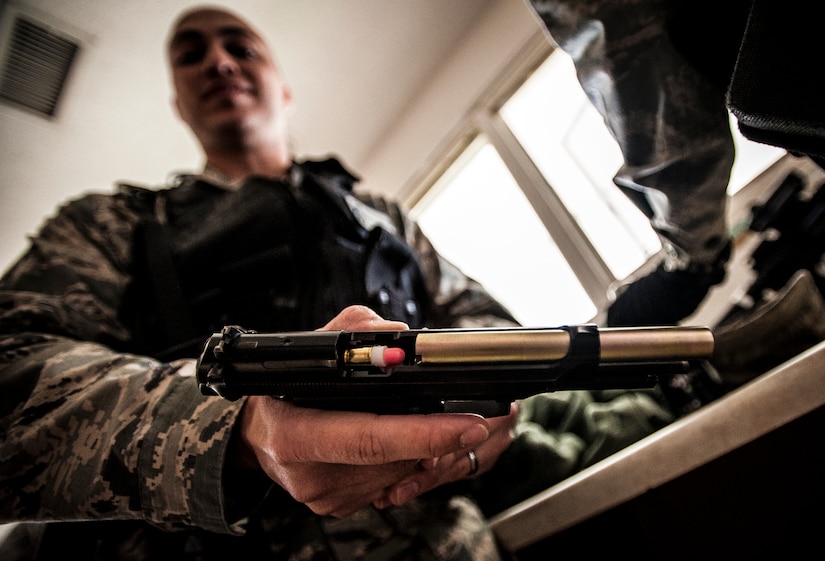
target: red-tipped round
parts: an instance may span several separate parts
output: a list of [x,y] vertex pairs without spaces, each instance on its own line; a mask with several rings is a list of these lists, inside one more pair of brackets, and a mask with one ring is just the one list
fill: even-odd
[[371,361],[373,365],[381,367],[386,367],[390,368],[403,363],[405,357],[405,353],[403,349],[395,347],[373,347],[371,354]]

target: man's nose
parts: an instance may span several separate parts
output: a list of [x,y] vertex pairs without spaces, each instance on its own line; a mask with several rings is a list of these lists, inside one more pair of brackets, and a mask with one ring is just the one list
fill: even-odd
[[206,68],[208,73],[220,75],[231,75],[236,73],[239,69],[237,62],[233,56],[220,46],[212,46],[209,50],[205,59]]

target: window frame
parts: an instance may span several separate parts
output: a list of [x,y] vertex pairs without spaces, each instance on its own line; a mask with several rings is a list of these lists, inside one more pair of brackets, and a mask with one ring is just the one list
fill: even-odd
[[[530,202],[598,312],[592,321],[599,323],[604,320],[614,289],[628,279],[644,275],[654,270],[661,259],[661,251],[651,254],[647,260],[625,278],[617,279],[601,258],[577,222],[498,114],[502,106],[532,75],[557,48],[541,30],[530,38],[492,85],[486,89],[458,124],[438,143],[425,164],[410,177],[396,197],[411,210],[459,159],[478,137],[483,135],[493,144],[516,182]],[[820,167],[804,156],[797,156],[775,147],[753,143],[757,147],[777,153],[763,157],[773,159],[757,170],[735,163],[728,188],[727,223],[736,246],[725,281],[713,289],[695,313],[682,321],[687,324],[715,325],[752,281],[749,257],[752,247],[742,232],[747,226],[752,205],[767,197],[788,173],[797,173],[811,181],[822,181],[824,176]],[[740,142],[748,140],[734,134],[738,161],[745,147]],[[731,128],[738,126],[731,115]]]
[[[542,222],[597,310],[605,310],[609,304],[611,288],[619,281],[599,254],[571,213],[499,114],[500,109],[515,92],[522,86],[556,49],[543,33],[538,33],[529,40],[520,54],[490,89],[483,93],[467,114],[455,133],[446,140],[440,157],[436,158],[427,173],[401,196],[402,203],[412,209],[436,184],[450,167],[457,162],[480,136],[484,136],[496,149],[509,171]],[[658,254],[654,254],[637,270],[644,269],[657,260]]]

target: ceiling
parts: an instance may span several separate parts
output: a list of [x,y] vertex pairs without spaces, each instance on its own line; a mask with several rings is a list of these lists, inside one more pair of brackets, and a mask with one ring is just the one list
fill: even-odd
[[[172,170],[197,168],[202,164],[197,146],[172,111],[163,47],[168,27],[179,11],[200,2],[172,0],[0,0],[5,22],[12,13],[25,13],[81,41],[81,49],[52,120],[0,104],[0,271],[24,248],[24,239],[60,201],[86,190],[108,191],[118,179],[157,186]],[[356,169],[442,62],[446,55],[496,0],[325,0],[313,2],[294,0],[238,0],[210,3],[229,7],[252,21],[262,31],[274,49],[296,98],[296,111],[290,123],[296,153],[309,156],[335,152]]]

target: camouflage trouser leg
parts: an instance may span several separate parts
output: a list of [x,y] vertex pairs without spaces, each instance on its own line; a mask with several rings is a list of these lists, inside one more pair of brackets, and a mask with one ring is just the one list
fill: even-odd
[[459,561],[493,561],[499,559],[492,533],[477,507],[465,497],[455,496],[448,500],[417,500],[403,507],[383,510],[365,509],[346,519],[323,519],[322,526],[328,543],[336,558],[340,560],[379,561],[391,560],[428,561],[454,560]]
[[382,510],[366,508],[345,519],[318,516],[282,494],[249,522],[246,535],[235,536],[198,531],[166,532],[139,521],[123,521],[47,524],[21,524],[0,547],[0,560],[19,561],[48,561],[65,559],[67,543],[78,558],[99,561],[152,561],[156,559],[175,559],[179,561],[227,561],[237,559],[255,561],[501,561],[490,527],[475,504],[463,496],[434,496],[417,499],[404,506]]
[[271,558],[289,561],[500,561],[499,551],[489,526],[477,505],[461,495],[450,497],[436,496],[419,498],[403,506],[381,510],[365,508],[346,518],[317,517],[299,506],[285,518],[280,516],[270,521],[272,527],[263,519],[261,529],[270,541]]
[[674,3],[666,0],[575,0],[568,2],[556,0],[530,0],[553,41],[573,59],[581,83],[589,99],[601,114],[623,153],[625,163],[613,180],[648,217],[667,248],[676,252],[675,268],[713,262],[728,241],[725,217],[726,192],[734,156],[734,149],[725,102],[725,90],[698,71],[672,44],[667,25],[668,8]]

